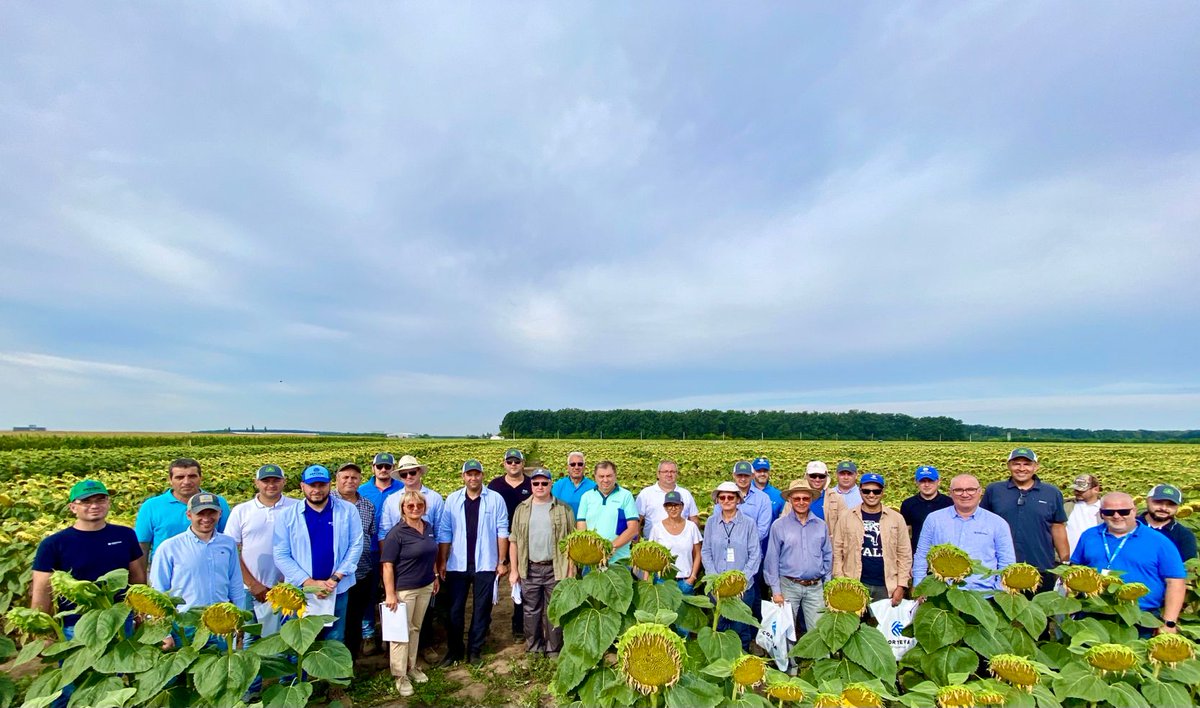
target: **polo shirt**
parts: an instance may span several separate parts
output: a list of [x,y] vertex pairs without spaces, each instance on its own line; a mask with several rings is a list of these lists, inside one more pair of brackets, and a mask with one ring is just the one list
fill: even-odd
[[163,541],[150,572],[150,586],[184,601],[178,608],[181,613],[192,607],[209,605],[221,602],[231,602],[240,607],[244,604],[244,590],[237,550],[235,542],[225,534],[216,531],[208,541],[199,538],[190,529]]
[[1167,537],[1138,521],[1136,527],[1122,538],[1111,534],[1106,524],[1089,529],[1082,534],[1071,558],[1071,564],[1087,565],[1101,571],[1108,569],[1124,571],[1120,579],[1126,583],[1141,582],[1149,588],[1149,593],[1139,599],[1139,608],[1149,611],[1159,610],[1163,603],[1167,578],[1187,578],[1187,573],[1177,550]]
[[[639,516],[643,518],[645,525],[641,530],[641,536],[648,536],[649,529],[667,516],[663,504],[666,492],[656,483],[646,487],[640,491],[635,500]],[[677,485],[673,491],[677,491],[681,496],[683,503],[682,518],[687,519],[693,516],[699,516],[698,508],[690,491]]]
[[529,476],[523,476],[522,482],[515,487],[509,485],[504,474],[491,480],[487,486],[503,498],[506,506],[506,511],[511,519],[517,505],[530,497],[533,492]]
[[918,493],[904,500],[900,507],[900,512],[909,528],[911,534],[910,538],[914,546],[919,539],[924,522],[927,516],[934,511],[952,506],[953,502],[948,495],[939,492],[931,499],[925,499]]
[[[1158,528],[1147,525],[1165,536],[1172,542],[1179,552],[1182,560],[1186,561],[1197,557],[1197,541],[1193,532],[1180,524],[1173,518],[1168,524]],[[1146,514],[1139,517],[1142,522],[1146,522]]]
[[[405,485],[397,479],[391,478],[389,487],[382,490],[378,489],[375,484],[375,480],[372,478],[361,485],[358,490],[359,494],[371,502],[375,510],[375,528],[379,528],[384,507],[387,499],[394,494],[401,493],[404,489]],[[367,539],[369,551],[376,554],[379,549],[377,534],[373,534]]]
[[578,516],[579,504],[582,497],[586,492],[596,488],[596,483],[586,476],[582,478],[578,486],[568,476],[564,476],[555,482],[551,490],[552,495],[570,506],[574,515]]
[[395,581],[394,588],[398,591],[422,588],[432,583],[434,579],[434,565],[438,550],[436,531],[427,521],[424,525],[424,532],[419,532],[405,522],[395,524],[381,544],[381,562],[392,563]]
[[997,514],[1007,522],[1011,530],[1017,561],[1031,564],[1044,571],[1057,565],[1051,529],[1052,524],[1065,523],[1067,519],[1062,494],[1056,487],[1043,483],[1034,475],[1033,486],[1027,490],[1020,490],[1011,479],[989,484],[981,497],[980,507]]
[[314,579],[327,579],[331,577],[334,571],[334,557],[333,540],[334,536],[333,503],[328,501],[320,511],[316,510],[309,504],[305,504],[302,513],[306,526],[311,545],[312,575]]
[[[179,501],[168,487],[162,494],[146,499],[138,510],[134,529],[139,543],[149,543],[151,547],[151,561],[158,546],[164,541],[190,528],[190,522],[186,515],[186,502]],[[218,532],[224,533],[231,511],[227,501],[221,495],[215,495],[221,508],[221,513],[216,528]]]
[[766,492],[771,501],[772,507],[772,519],[778,519],[786,503],[782,495],[781,491],[769,483],[764,487],[758,487],[756,482],[752,482],[752,486],[761,491]]
[[[581,498],[577,521],[586,521],[586,528],[594,531],[610,541],[614,540],[626,530],[629,521],[638,519],[638,511],[633,495],[626,489],[617,484],[607,496],[603,495],[598,488],[589,491]],[[627,543],[615,550],[609,562],[629,557],[631,543]]]
[[[68,571],[75,580],[94,581],[110,571],[129,567],[132,562],[142,557],[143,553],[133,530],[128,527],[107,523],[103,528],[93,531],[83,531],[70,526],[43,539],[38,545],[32,566],[34,571],[51,573],[58,570]],[[57,611],[65,611],[74,608],[74,603],[59,598]],[[78,619],[79,615],[72,614],[64,617],[64,626],[72,626]]]
[[825,497],[825,491],[823,490],[820,496],[812,500],[810,504],[810,512],[823,520],[825,519],[824,503]]
[[267,587],[271,587],[283,580],[283,574],[276,567],[273,554],[273,547],[275,520],[281,512],[291,506],[301,503],[299,499],[283,496],[271,508],[261,503],[256,495],[248,501],[238,505],[232,510],[225,534],[241,547],[241,557],[252,577]]

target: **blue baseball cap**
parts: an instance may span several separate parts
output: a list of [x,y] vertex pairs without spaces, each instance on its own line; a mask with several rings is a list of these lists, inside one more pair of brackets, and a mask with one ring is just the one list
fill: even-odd
[[390,453],[384,452],[380,452],[373,457],[373,465],[394,465],[395,461],[394,456]]
[[674,504],[684,505],[682,495],[677,491],[673,490],[664,494],[664,500],[663,505]]
[[330,471],[325,467],[320,465],[311,465],[302,472],[301,482],[307,484],[319,482],[329,483],[331,479]]
[[759,457],[752,461],[752,466],[754,470],[770,470],[771,468],[770,461],[764,457]]
[[848,460],[838,461],[835,471],[839,473],[845,471],[852,472],[857,474],[858,470],[856,463]]
[[881,488],[887,486],[883,476],[877,473],[864,473],[859,480],[859,485],[860,487],[866,484],[873,483],[880,485]]
[[532,471],[529,475],[530,479],[537,477],[543,477],[548,479],[552,479],[552,475],[550,471],[542,467],[538,467]]
[[476,471],[482,474],[483,470],[482,463],[476,459],[467,459],[460,470],[464,473],[471,471]]
[[736,462],[733,468],[733,475],[750,475],[754,472],[750,462],[743,460],[741,460]]
[[1030,448],[1024,447],[1020,447],[1013,450],[1008,457],[1008,461],[1020,458],[1024,458],[1036,463],[1038,460],[1037,456]]
[[934,466],[923,465],[916,468],[915,475],[915,480],[918,481],[931,480],[936,481],[940,479],[939,471]]

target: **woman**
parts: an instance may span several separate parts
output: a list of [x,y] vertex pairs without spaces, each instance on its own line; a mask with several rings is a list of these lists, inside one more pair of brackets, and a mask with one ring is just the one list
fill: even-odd
[[386,609],[394,613],[402,602],[406,609],[409,632],[408,642],[390,642],[390,667],[400,696],[410,696],[414,694],[413,682],[422,683],[428,680],[426,675],[416,667],[420,628],[432,595],[437,592],[439,583],[433,571],[438,549],[434,528],[422,519],[426,511],[426,502],[421,492],[405,491],[401,499],[401,520],[387,533],[381,549],[381,557]]
[[665,519],[653,525],[648,538],[665,546],[672,552],[677,573],[676,577],[679,588],[685,594],[691,594],[699,575],[701,564],[702,535],[695,523],[683,517],[684,502],[679,491],[670,491],[665,494],[663,506],[667,515]]

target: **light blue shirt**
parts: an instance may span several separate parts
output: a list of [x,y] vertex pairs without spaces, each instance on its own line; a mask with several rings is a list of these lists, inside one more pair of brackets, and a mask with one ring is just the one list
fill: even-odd
[[780,593],[780,577],[798,578],[802,580],[829,579],[832,571],[832,546],[824,520],[810,513],[804,523],[800,522],[795,513],[791,512],[776,520],[772,525],[767,547],[763,562],[764,577],[774,593]]
[[[761,545],[758,541],[756,523],[740,509],[731,522],[724,522],[719,507],[706,521],[703,535],[704,539],[701,550],[702,562],[706,574],[717,574],[734,569],[743,571],[751,579],[759,570],[762,556]],[[732,560],[729,552],[732,548]]]
[[[767,493],[754,487],[752,482],[747,494],[739,505],[739,510],[754,520],[756,525],[760,544],[765,543],[769,533],[773,519],[771,499]],[[720,514],[719,510],[715,513]]]
[[[162,494],[146,499],[138,510],[135,523],[135,532],[139,543],[150,543],[152,556],[163,541],[181,533],[190,527],[190,522],[186,515],[187,509],[186,502],[179,501],[168,487]],[[231,513],[228,503],[221,495],[215,495],[222,510],[215,530],[223,533]]]
[[[389,486],[382,491],[377,487],[373,478],[360,485],[358,492],[372,503],[375,509],[375,526],[379,529],[382,519],[382,515],[386,500],[392,496],[402,494],[405,486],[403,482],[392,477]],[[384,537],[374,536],[370,539],[369,550],[377,553],[379,549],[378,541]]]
[[[962,518],[952,506],[932,512],[926,517],[913,559],[913,575],[914,585],[921,582],[928,573],[927,554],[932,546],[948,543],[967,551],[968,555],[990,569],[996,570],[1017,562],[1010,528],[1003,518],[979,507],[968,518]],[[972,575],[967,578],[963,588],[973,590],[997,590],[998,578]]]
[[[498,562],[498,538],[509,538],[509,520],[505,503],[501,495],[483,486],[481,490],[479,516],[475,549],[475,571],[480,572],[495,572]],[[445,500],[438,526],[437,539],[439,544],[450,544],[450,551],[446,567],[447,571],[465,572],[467,568],[467,534],[465,512],[466,491],[464,486],[450,494]]]
[[763,488],[758,488],[756,483],[752,482],[754,488],[764,492],[769,496],[772,506],[772,519],[773,521],[779,518],[785,504],[781,491],[769,483]]
[[597,487],[595,481],[585,476],[577,487],[569,476],[564,476],[554,483],[551,490],[552,496],[571,506],[573,514],[578,518],[579,505],[582,498],[585,493]]
[[216,531],[208,541],[201,540],[189,529],[161,542],[150,572],[151,587],[184,600],[178,608],[181,612],[196,606],[204,606],[221,602],[231,602],[241,607],[245,597],[237,548],[233,539]]
[[850,490],[843,492],[835,486],[833,488],[842,498],[844,504],[847,510],[855,508],[861,505],[862,499],[858,485],[854,485]]
[[[287,582],[298,587],[312,577],[313,562],[312,555],[312,544],[303,512],[308,506],[308,501],[288,507],[282,512],[275,522],[273,552],[276,566]],[[327,503],[333,505],[333,538],[334,572],[339,573],[343,576],[336,589],[337,595],[345,592],[356,583],[356,569],[364,548],[364,534],[358,508],[350,502],[330,496]]]
[[[383,511],[378,526],[377,541],[382,541],[390,530],[403,518],[400,506],[404,495],[402,492],[389,495],[385,498]],[[420,490],[426,501],[426,513],[421,518],[433,528],[437,530],[444,505],[443,497],[437,492],[423,485]]]

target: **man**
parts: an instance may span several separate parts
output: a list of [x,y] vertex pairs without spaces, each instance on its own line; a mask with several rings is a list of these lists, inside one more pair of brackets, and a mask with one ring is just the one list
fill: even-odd
[[756,521],[761,546],[765,549],[768,535],[773,521],[771,501],[767,494],[753,486],[753,469],[749,461],[741,460],[734,464],[732,472],[732,478],[742,497],[742,511]]
[[[101,481],[89,479],[73,484],[68,495],[68,508],[75,518],[73,525],[46,537],[39,543],[32,566],[31,608],[52,614],[73,608],[71,603],[61,600],[54,607],[49,578],[54,571],[67,571],[77,580],[94,581],[109,572],[123,568],[128,569],[130,584],[144,584],[146,580],[144,553],[130,527],[107,523],[106,519],[111,507],[109,491]],[[71,614],[63,618],[64,631],[68,639],[72,638],[78,615]]]
[[984,509],[997,514],[1010,525],[1017,561],[1032,564],[1043,574],[1039,592],[1053,589],[1058,578],[1048,571],[1058,564],[1068,562],[1070,554],[1065,525],[1067,519],[1062,494],[1055,486],[1042,483],[1036,474],[1039,466],[1036,454],[1030,448],[1020,447],[1010,453],[1007,464],[1011,479],[988,484],[979,505]]
[[919,538],[925,519],[931,512],[952,506],[953,502],[950,497],[940,492],[940,475],[935,467],[923,465],[916,468],[915,477],[918,493],[905,499],[901,504],[900,512],[909,528],[910,543],[915,545]]
[[[504,462],[505,473],[491,480],[488,485],[489,489],[497,493],[503,498],[508,516],[511,520],[517,506],[529,498],[532,492],[529,478],[524,472],[524,456],[522,451],[516,448],[511,448],[505,451]],[[521,609],[514,601],[511,622],[511,630],[515,642],[524,641],[524,623]]]
[[1147,586],[1150,592],[1138,599],[1140,608],[1159,616],[1164,624],[1156,633],[1178,633],[1177,623],[1186,592],[1186,570],[1176,548],[1164,534],[1155,532],[1137,521],[1134,502],[1128,494],[1113,491],[1101,499],[1101,514],[1104,524],[1084,531],[1071,558],[1071,564],[1091,566],[1106,575],[1111,571],[1122,571],[1121,580],[1127,583],[1139,582]]
[[574,451],[567,455],[567,475],[556,481],[551,491],[554,497],[566,503],[571,507],[573,514],[578,515],[579,503],[583,495],[596,487],[595,482],[586,476],[585,456],[582,452]]
[[1147,496],[1147,511],[1139,518],[1142,522],[1166,536],[1178,550],[1183,561],[1197,557],[1197,541],[1193,532],[1177,522],[1176,517],[1179,507],[1183,502],[1182,492],[1176,487],[1168,484],[1157,484]]
[[[753,579],[761,567],[762,554],[756,521],[746,515],[741,508],[742,497],[735,483],[726,481],[720,483],[712,493],[712,499],[718,510],[706,522],[701,550],[702,562],[706,575],[715,575],[731,570],[741,570],[749,579]],[[718,624],[718,631],[731,628],[738,633],[744,650],[748,651],[756,632],[753,626],[721,618]],[[757,605],[757,588],[752,580],[741,598],[750,606]]]
[[837,484],[835,491],[841,496],[846,509],[853,509],[861,503],[862,499],[857,484],[858,469],[855,462],[847,460],[837,462],[836,471]]
[[[169,488],[159,495],[145,499],[138,511],[135,522],[135,532],[143,550],[152,564],[154,551],[165,540],[188,529],[190,525],[187,515],[187,503],[192,496],[203,491],[201,487],[202,474],[199,462],[191,458],[178,458],[169,465]],[[215,529],[220,532],[224,532],[231,508],[222,496],[214,495],[220,507],[220,516]]]
[[509,540],[509,581],[512,586],[520,585],[522,602],[520,606],[526,639],[525,654],[543,654],[551,659],[557,657],[563,645],[562,629],[552,624],[548,617],[549,598],[558,582],[572,574],[571,562],[559,544],[574,528],[576,520],[569,506],[551,495],[551,472],[539,467],[530,474],[532,497],[517,506],[512,519]]
[[636,504],[633,495],[616,482],[616,464],[605,459],[595,465],[594,476],[597,487],[583,495],[576,519],[576,528],[593,530],[612,542],[614,550],[609,563],[629,558],[631,542],[638,537],[640,526]]
[[[319,465],[311,465],[301,475],[301,488],[304,498],[303,503],[291,506],[281,512],[275,527],[273,552],[276,565],[288,583],[304,588],[311,588],[319,611],[313,611],[314,600],[310,599],[309,614],[327,614],[335,616],[334,624],[322,631],[321,638],[340,641],[345,638],[348,592],[357,582],[356,573],[365,545],[362,523],[357,507],[349,502],[329,496],[331,476],[328,469]],[[332,596],[332,610],[323,607]]]
[[[913,559],[913,588],[924,579],[928,572],[927,555],[932,546],[947,543],[954,544],[987,568],[997,570],[1016,562],[1012,536],[1009,526],[1001,517],[980,507],[980,483],[973,475],[958,475],[952,479],[950,489],[953,506],[934,511],[926,517]],[[991,591],[997,588],[997,578],[971,574],[965,579],[964,589]]]
[[641,522],[641,534],[647,536],[652,526],[667,516],[663,506],[665,496],[668,492],[675,491],[679,493],[684,503],[683,515],[694,523],[699,524],[698,508],[690,491],[677,485],[678,465],[674,460],[663,460],[658,463],[657,474],[657,482],[642,489],[637,496],[636,504]]
[[[442,495],[423,484],[423,478],[428,470],[427,466],[422,464],[412,455],[404,455],[398,461],[392,471],[392,476],[404,485],[404,491],[413,491],[422,494],[426,501],[426,512],[422,519],[436,530],[444,503]],[[390,495],[385,502],[385,507],[382,513],[377,535],[381,542],[393,526],[402,519],[401,502],[403,493]]]
[[823,584],[832,576],[833,550],[825,521],[810,512],[814,491],[806,481],[798,479],[792,481],[785,494],[792,510],[773,522],[763,563],[765,578],[773,593],[772,599],[778,606],[790,601],[794,610],[803,615],[804,627],[810,630],[815,627],[824,607]]
[[1074,493],[1074,502],[1067,501],[1064,505],[1064,510],[1067,516],[1066,530],[1069,550],[1073,553],[1083,532],[1103,522],[1099,514],[1100,508],[1101,485],[1095,476],[1088,474],[1083,474],[1076,477],[1071,487]]
[[[379,528],[381,521],[381,516],[386,504],[386,500],[393,495],[401,493],[404,487],[392,475],[392,471],[395,465],[395,457],[389,452],[380,452],[374,456],[372,464],[372,478],[358,487],[359,494],[365,497],[372,504],[376,511],[375,526]],[[369,547],[374,565],[378,568],[378,539],[372,538]]]
[[[450,607],[449,612],[450,624],[447,636],[448,651],[440,666],[449,666],[467,656],[470,664],[482,663],[481,653],[489,630],[497,575],[508,572],[509,519],[503,498],[497,493],[483,487],[483,466],[478,460],[469,459],[462,466],[463,487],[448,495],[439,522],[437,537],[439,545],[437,572],[449,597]],[[463,640],[467,594],[472,596],[473,608],[472,621],[465,655]]]
[[[178,609],[181,613],[192,607],[205,606],[222,602],[230,602],[240,607],[245,605],[243,582],[236,544],[231,538],[215,529],[222,512],[217,496],[201,491],[189,498],[186,514],[190,524],[188,530],[162,541],[150,573],[150,585],[156,589],[183,600]],[[168,637],[163,646],[168,649],[174,645],[175,638]]]
[[772,503],[772,520],[777,519],[785,506],[785,501],[780,490],[770,483],[771,464],[768,458],[760,456],[751,461],[754,474],[754,485],[756,489],[767,493]]
[[[379,566],[373,565],[370,552],[362,552],[355,570],[356,581],[347,594],[345,645],[355,660],[360,654],[371,655],[381,648],[374,642],[375,636],[377,587],[380,581]],[[332,498],[342,500],[354,505],[358,512],[364,535],[364,548],[368,548],[371,539],[378,539],[375,529],[376,511],[373,504],[358,492],[362,479],[362,472],[358,465],[352,462],[341,464],[336,473],[335,489],[329,493]],[[362,644],[365,639],[368,645],[364,651]],[[397,500],[403,495],[393,495]]]
[[866,585],[873,601],[890,598],[893,606],[899,605],[911,581],[912,561],[912,548],[908,530],[902,514],[881,504],[886,481],[881,474],[867,473],[862,475],[859,487],[863,502],[859,507],[849,510],[839,527],[837,535],[833,540],[833,576],[858,579]]
[[831,535],[835,533],[840,517],[844,515],[846,509],[842,494],[827,494],[828,482],[829,475],[827,465],[822,461],[810,461],[806,467],[806,478],[815,496],[810,505],[810,512],[825,521]]

